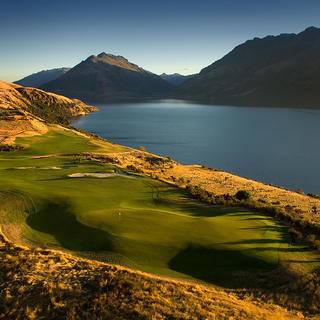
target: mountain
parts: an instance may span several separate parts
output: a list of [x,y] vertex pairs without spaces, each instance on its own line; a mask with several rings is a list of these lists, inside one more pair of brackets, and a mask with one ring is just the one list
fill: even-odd
[[45,70],[32,74],[14,82],[16,84],[26,87],[30,87],[39,88],[44,84],[48,82],[56,79],[70,70],[70,68],[57,68],[55,69]]
[[74,99],[72,100],[68,98],[54,94],[45,92],[39,89],[24,87],[14,84],[0,81],[0,143],[10,143],[17,136],[25,136],[37,134],[41,134],[47,131],[46,123],[68,124],[71,117],[83,115],[93,112],[98,111],[96,108],[89,106],[78,100]]
[[195,74],[189,75],[182,75],[178,73],[170,74],[163,73],[159,76],[163,79],[167,81],[172,84],[172,85],[177,86],[181,84],[187,80],[195,76]]
[[69,71],[57,79],[53,80],[42,86],[42,89],[64,95],[73,98],[78,98],[88,102],[103,102],[111,99],[128,98],[144,98],[161,96],[172,89],[172,85],[165,81],[161,77],[143,69],[136,65],[131,63],[122,56],[115,56],[110,54],[102,53],[97,56],[91,56],[77,65]]
[[174,93],[174,97],[179,98],[207,101],[211,103],[229,105],[302,107],[320,107],[320,29],[311,27],[298,34],[282,34],[278,36],[268,36],[262,39],[255,38],[238,46],[220,60],[203,69],[200,73],[177,88]]

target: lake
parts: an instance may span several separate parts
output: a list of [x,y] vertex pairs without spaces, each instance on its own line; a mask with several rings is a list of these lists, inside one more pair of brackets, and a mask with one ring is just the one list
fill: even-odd
[[249,107],[236,107],[205,105],[176,100],[162,100],[149,102],[101,105],[96,105],[101,111],[76,120],[73,125],[77,127],[97,134],[113,142],[135,148],[139,146],[144,146],[148,152],[170,157],[183,164],[198,164],[205,165],[257,180],[285,187],[292,190],[302,188],[304,192],[311,192],[320,194],[319,172],[320,160],[320,110],[277,108]]

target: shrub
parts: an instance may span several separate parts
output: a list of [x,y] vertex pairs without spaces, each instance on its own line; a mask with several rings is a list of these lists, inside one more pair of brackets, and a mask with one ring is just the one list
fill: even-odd
[[13,145],[4,144],[0,144],[0,152],[13,152],[17,151],[25,149],[24,148],[23,146]]
[[307,193],[307,196],[318,199],[320,199],[320,195],[315,194],[311,193]]
[[296,230],[297,229],[291,228],[289,230],[289,234],[293,243],[294,241],[295,243],[301,241],[303,238],[303,236],[301,232]]
[[139,146],[138,149],[139,151],[146,152],[146,150],[144,146]]
[[246,200],[250,199],[251,196],[249,191],[243,190],[239,190],[235,195],[235,197],[239,200]]
[[318,214],[318,210],[316,206],[313,206],[312,209],[312,213],[314,214]]
[[308,243],[310,248],[312,249],[316,249],[315,243],[316,241],[316,236],[313,234],[309,234],[306,239]]
[[303,190],[300,188],[299,188],[295,191],[300,194],[304,194]]

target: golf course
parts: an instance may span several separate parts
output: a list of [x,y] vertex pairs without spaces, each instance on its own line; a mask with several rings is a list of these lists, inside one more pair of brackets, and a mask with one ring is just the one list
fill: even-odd
[[21,151],[0,153],[0,215],[2,230],[7,236],[18,243],[66,250],[87,258],[119,264],[143,271],[170,277],[203,280],[217,285],[232,286],[243,285],[243,279],[239,280],[245,272],[255,273],[269,271],[294,261],[303,267],[311,271],[318,266],[314,254],[302,244],[292,244],[288,232],[288,227],[266,216],[239,208],[230,208],[206,204],[193,199],[181,188],[130,171],[118,168],[111,164],[82,159],[73,155],[82,152],[108,153],[117,152],[126,152],[128,148],[97,140],[90,139],[58,126],[51,126],[47,133],[39,136],[17,138],[15,143],[24,147]]

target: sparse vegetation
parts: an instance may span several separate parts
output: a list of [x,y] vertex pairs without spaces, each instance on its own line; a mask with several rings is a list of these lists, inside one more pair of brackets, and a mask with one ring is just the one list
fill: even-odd
[[76,258],[69,255],[45,249],[28,249],[15,246],[6,240],[0,233],[0,319],[12,320],[21,319],[65,319],[69,320],[128,319],[155,320],[170,319],[174,320],[205,319],[224,319],[228,318],[254,320],[277,319],[289,320],[302,319],[297,313],[280,307],[275,307],[272,303],[252,302],[252,297],[238,299],[235,294],[202,285],[163,279],[116,266]]
[[0,152],[13,152],[21,150],[25,149],[22,147],[24,146],[12,145],[4,144],[0,144]]
[[146,150],[144,146],[139,146],[138,149],[139,151],[146,152]]

